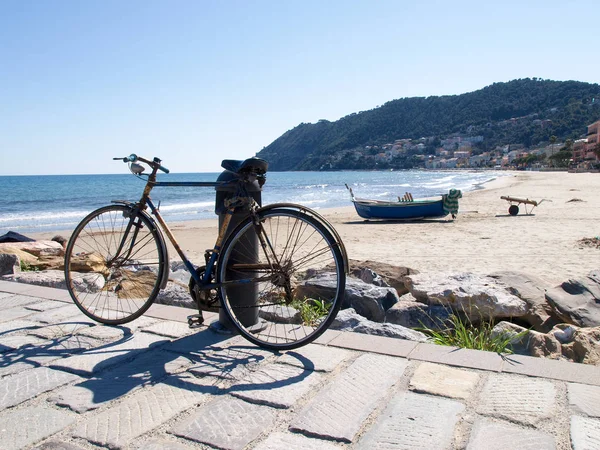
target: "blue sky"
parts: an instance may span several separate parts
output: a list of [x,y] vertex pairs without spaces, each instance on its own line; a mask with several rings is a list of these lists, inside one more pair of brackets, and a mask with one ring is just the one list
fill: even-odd
[[123,173],[127,169],[110,158],[135,153],[148,157],[159,156],[175,172],[219,172],[222,158],[246,159],[301,122],[315,122],[321,119],[336,120],[350,113],[367,110],[397,98],[465,93],[497,82],[527,77],[600,82],[600,59],[597,54],[600,1],[508,0],[501,2],[469,1],[284,0],[222,1],[0,0],[0,175],[95,173]]

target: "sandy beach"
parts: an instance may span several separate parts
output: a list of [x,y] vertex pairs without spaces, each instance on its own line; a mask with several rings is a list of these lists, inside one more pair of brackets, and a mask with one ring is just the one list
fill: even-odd
[[[600,236],[600,173],[534,172],[513,172],[508,176],[502,177],[485,184],[482,189],[464,193],[457,220],[432,220],[412,222],[391,222],[365,221],[357,215],[352,205],[343,208],[325,209],[319,211],[333,224],[342,238],[351,259],[369,259],[408,267],[424,272],[472,272],[485,275],[499,270],[511,270],[537,275],[551,285],[557,285],[570,278],[582,276],[594,269],[600,269],[600,249],[582,246],[578,240]],[[202,264],[204,250],[213,247],[217,232],[217,219],[173,223],[169,224],[182,247],[194,263]],[[538,201],[545,200],[527,216],[523,204],[517,216],[510,216],[508,212],[509,202],[500,199],[501,195],[526,198]],[[44,233],[36,238],[48,238],[58,233]],[[171,247],[170,258],[178,257]]]

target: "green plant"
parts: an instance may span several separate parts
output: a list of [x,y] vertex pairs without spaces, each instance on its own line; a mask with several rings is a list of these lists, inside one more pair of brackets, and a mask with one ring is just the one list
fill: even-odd
[[20,263],[20,267],[21,271],[26,272],[35,272],[39,271],[39,268],[30,264],[29,262],[21,260]]
[[521,339],[529,330],[517,334],[508,333],[503,333],[497,334],[492,332],[494,325],[491,320],[485,321],[483,320],[477,324],[473,324],[470,319],[462,317],[453,313],[449,318],[450,326],[443,330],[434,330],[426,327],[421,330],[430,336],[435,344],[449,346],[454,346],[464,348],[491,351],[499,353],[512,353],[511,344]]
[[313,326],[317,324],[319,319],[327,315],[331,306],[331,304],[321,300],[309,298],[304,298],[303,300],[295,299],[291,304],[292,307],[299,311],[303,324],[309,326]]

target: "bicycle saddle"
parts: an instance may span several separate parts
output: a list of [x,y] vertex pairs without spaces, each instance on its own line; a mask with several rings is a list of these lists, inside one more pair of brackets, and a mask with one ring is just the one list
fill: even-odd
[[222,161],[221,166],[226,170],[240,174],[249,172],[254,173],[258,175],[262,175],[266,173],[268,168],[268,162],[259,158],[253,157],[243,161],[239,160],[231,160],[227,159]]

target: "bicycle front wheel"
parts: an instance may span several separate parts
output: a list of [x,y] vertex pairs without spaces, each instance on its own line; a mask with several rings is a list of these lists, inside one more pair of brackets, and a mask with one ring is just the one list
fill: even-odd
[[256,218],[249,217],[238,226],[225,241],[219,262],[217,282],[222,284],[219,290],[222,305],[232,323],[246,339],[262,347],[277,350],[288,350],[307,344],[322,334],[331,324],[340,308],[343,298],[345,286],[345,269],[340,244],[324,225],[311,216],[300,211],[283,208],[259,211]]
[[98,322],[112,325],[121,324],[134,320],[147,310],[158,295],[163,277],[166,251],[162,237],[151,220],[146,216],[125,205],[111,205],[99,209],[89,214],[76,228],[67,246],[65,254],[65,276],[68,290],[75,303],[84,314]]

